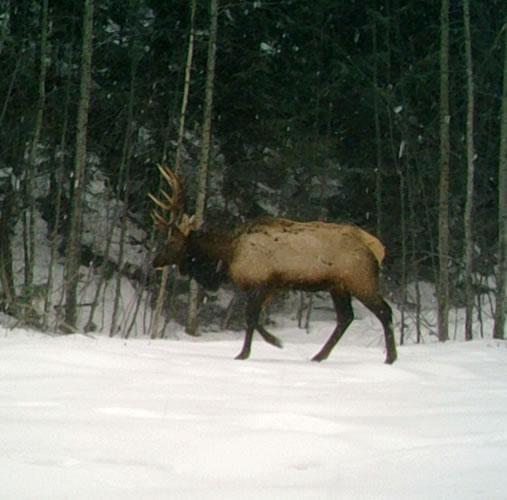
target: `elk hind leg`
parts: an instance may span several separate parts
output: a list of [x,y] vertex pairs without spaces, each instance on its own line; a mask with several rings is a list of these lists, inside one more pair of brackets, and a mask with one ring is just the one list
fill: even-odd
[[346,295],[340,294],[334,291],[330,291],[336,314],[337,324],[333,332],[323,347],[312,359],[312,361],[322,361],[328,358],[329,355],[344,333],[354,318],[351,302],[351,296],[347,294]]
[[395,362],[397,358],[397,353],[392,320],[392,309],[384,299],[378,294],[373,301],[360,299],[369,310],[374,313],[381,323],[383,327],[386,347],[386,353],[385,364],[391,364]]

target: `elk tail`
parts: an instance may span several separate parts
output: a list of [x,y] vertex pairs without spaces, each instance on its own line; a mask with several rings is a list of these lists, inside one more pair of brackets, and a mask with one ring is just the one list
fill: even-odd
[[385,257],[385,249],[382,243],[375,237],[362,229],[358,228],[359,232],[360,238],[363,242],[372,252],[375,255],[380,267]]

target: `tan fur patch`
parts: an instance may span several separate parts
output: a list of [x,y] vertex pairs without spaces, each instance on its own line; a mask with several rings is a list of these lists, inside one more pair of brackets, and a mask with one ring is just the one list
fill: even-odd
[[[237,230],[237,244],[230,266],[230,277],[241,287],[248,287],[270,282],[282,287],[312,286],[326,288],[326,284],[340,283],[346,291],[362,295],[374,293],[373,286],[376,290],[378,268],[384,257],[384,248],[378,239],[358,227],[316,221],[303,223],[291,221],[287,219],[266,218],[251,222]],[[364,290],[357,290],[362,286]]]

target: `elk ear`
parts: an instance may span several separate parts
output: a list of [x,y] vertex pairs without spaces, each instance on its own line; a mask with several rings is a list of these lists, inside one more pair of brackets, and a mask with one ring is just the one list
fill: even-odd
[[197,220],[195,214],[189,217],[189,227],[191,231],[193,231],[197,229]]
[[186,237],[193,231],[197,228],[197,225],[195,215],[190,216],[190,218],[187,214],[183,214],[181,221],[177,226],[179,231]]

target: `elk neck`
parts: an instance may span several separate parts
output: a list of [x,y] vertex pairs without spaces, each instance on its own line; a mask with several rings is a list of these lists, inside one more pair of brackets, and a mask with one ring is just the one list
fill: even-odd
[[193,278],[202,286],[210,290],[217,290],[221,283],[228,279],[228,268],[234,249],[235,244],[233,234],[214,228],[212,229],[204,229],[193,231],[188,235],[187,242],[187,249],[186,254],[179,267],[181,274],[188,275]]

